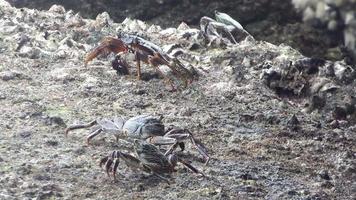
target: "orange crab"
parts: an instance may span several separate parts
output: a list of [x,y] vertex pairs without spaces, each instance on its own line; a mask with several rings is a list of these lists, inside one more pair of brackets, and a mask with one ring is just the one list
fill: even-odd
[[[192,71],[188,69],[175,57],[170,56],[166,53],[158,46],[149,41],[137,36],[128,34],[119,34],[117,38],[111,37],[105,37],[101,42],[99,46],[94,49],[86,56],[85,61],[85,65],[101,54],[106,54],[112,52],[117,54],[117,64],[122,68],[124,72],[128,73],[128,65],[125,61],[121,59],[120,55],[124,53],[131,52],[135,54],[136,65],[137,69],[137,79],[141,81],[141,61],[150,65],[165,79],[167,83],[169,83],[173,90],[175,90],[174,81],[162,72],[159,67],[161,65],[165,65],[169,67],[174,75],[183,81],[185,87],[190,83],[196,78],[196,74]],[[114,66],[114,69],[118,70],[118,68]]]

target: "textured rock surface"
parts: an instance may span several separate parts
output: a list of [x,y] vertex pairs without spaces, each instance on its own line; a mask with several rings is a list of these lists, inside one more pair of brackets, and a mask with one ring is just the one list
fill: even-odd
[[[126,20],[123,24],[114,23],[105,12],[93,20],[83,19],[80,15],[56,5],[47,11],[13,8],[4,1],[0,0],[0,119],[0,199],[129,199],[297,199],[353,199],[355,188],[355,113],[352,109],[355,84],[355,80],[352,76],[353,68],[342,63],[308,60],[297,51],[285,45],[276,46],[266,42],[247,39],[237,44],[219,48],[207,47],[204,42],[194,37],[181,37],[187,33],[199,33],[198,29],[180,28],[165,29],[136,20]],[[164,123],[188,128],[207,145],[212,158],[208,166],[204,166],[198,154],[189,143],[184,157],[206,173],[207,177],[198,177],[180,167],[172,176],[172,184],[168,185],[154,177],[131,171],[124,164],[119,167],[119,181],[114,184],[98,166],[98,158],[116,149],[127,149],[125,142],[116,143],[114,138],[109,135],[96,137],[90,146],[85,145],[85,131],[78,131],[65,138],[63,132],[67,125],[102,117],[110,117],[115,115],[134,116],[142,113],[164,114]],[[144,65],[142,70],[152,78],[141,82],[129,76],[118,76],[110,65],[110,58],[100,57],[84,68],[83,59],[86,52],[95,47],[102,37],[116,34],[116,29],[131,33],[135,32],[169,50],[175,43],[182,51],[179,59],[196,67],[201,77],[185,90],[172,93],[168,92],[162,79],[156,78],[154,70]],[[311,84],[313,79],[321,79],[319,85]],[[133,65],[131,56],[126,59]]]
[[141,1],[137,0],[132,1],[122,0],[108,0],[104,1],[88,0],[71,1],[65,0],[7,0],[18,7],[27,7],[47,10],[54,4],[61,4],[68,9],[72,9],[86,17],[94,18],[103,11],[108,12],[115,22],[121,22],[128,17],[135,19],[140,19],[152,24],[157,24],[166,27],[178,26],[181,22],[185,22],[191,25],[198,25],[200,18],[206,15],[212,17],[215,10],[221,11],[227,13],[237,20],[257,39],[270,42],[277,45],[284,43],[301,51],[303,55],[336,60],[341,60],[343,55],[339,46],[343,44],[342,32],[329,32],[313,28],[302,22],[302,14],[298,14],[294,8],[290,0],[256,0],[252,1],[242,0],[223,0],[219,1],[213,0],[150,0]]

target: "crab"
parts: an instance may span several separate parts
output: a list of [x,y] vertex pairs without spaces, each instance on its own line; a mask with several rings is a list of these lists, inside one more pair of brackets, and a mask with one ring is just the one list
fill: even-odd
[[134,156],[128,153],[122,152],[118,150],[114,151],[107,156],[103,157],[100,161],[100,168],[104,165],[104,169],[109,177],[111,172],[115,181],[117,169],[119,165],[120,159],[123,160],[128,167],[134,170],[140,170],[145,172],[150,173],[168,182],[169,184],[169,180],[162,175],[162,174],[176,172],[175,167],[178,162],[183,164],[186,168],[195,173],[200,174],[204,176],[205,175],[193,166],[180,158],[175,154],[164,155],[157,147],[142,140],[134,140],[134,149],[137,157]]
[[231,45],[237,44],[243,40],[247,37],[253,38],[241,25],[240,23],[236,21],[226,14],[215,11],[217,21],[211,18],[205,16],[201,18],[200,22],[200,26],[202,35],[206,38],[209,43],[207,46],[221,44],[228,45],[233,44]]
[[187,87],[188,83],[190,83],[196,78],[196,74],[192,71],[188,69],[175,57],[173,57],[164,52],[160,47],[153,43],[138,36],[129,34],[120,33],[117,38],[111,37],[105,37],[101,42],[99,46],[95,48],[89,53],[87,55],[85,59],[85,67],[91,61],[98,56],[102,54],[106,54],[111,52],[117,54],[116,59],[113,63],[113,68],[118,71],[118,73],[122,72],[128,74],[128,64],[121,57],[121,55],[127,52],[132,52],[135,56],[137,71],[137,79],[141,81],[141,61],[154,67],[157,72],[169,83],[173,90],[175,90],[174,81],[162,72],[159,67],[160,65],[164,65],[168,66],[173,73],[173,75],[181,79],[184,83],[184,87]]
[[131,118],[126,121],[123,117],[114,117],[111,121],[110,119],[94,120],[86,124],[81,124],[69,126],[65,131],[66,137],[70,131],[78,129],[87,128],[98,125],[96,129],[87,135],[87,144],[89,144],[90,140],[101,133],[106,132],[115,136],[116,140],[122,139],[126,140],[135,139],[145,140],[150,143],[156,145],[170,145],[169,149],[165,153],[164,155],[169,155],[179,146],[183,152],[185,148],[184,141],[189,139],[193,145],[204,158],[206,165],[209,161],[210,157],[207,152],[206,148],[199,140],[195,139],[193,135],[190,131],[186,129],[176,128],[171,128],[166,131],[164,126],[162,122],[162,117],[157,117],[150,115],[139,115]]

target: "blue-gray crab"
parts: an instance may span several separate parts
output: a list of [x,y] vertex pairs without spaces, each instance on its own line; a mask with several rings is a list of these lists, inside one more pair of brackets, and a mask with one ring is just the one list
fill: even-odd
[[164,155],[168,155],[174,151],[179,145],[183,152],[185,146],[184,143],[185,140],[190,140],[199,152],[204,157],[206,165],[210,158],[204,145],[200,141],[195,139],[193,135],[190,131],[186,129],[176,128],[171,128],[166,131],[163,123],[162,122],[162,117],[157,117],[149,115],[138,115],[140,116],[133,117],[127,120],[121,117],[116,117],[112,120],[106,119],[98,120],[94,120],[89,123],[85,124],[73,125],[69,127],[64,131],[66,135],[71,131],[77,129],[88,128],[93,126],[98,125],[96,129],[90,133],[87,137],[87,143],[89,144],[90,140],[99,134],[103,132],[113,134],[116,138],[116,140],[121,139],[134,139],[145,140],[150,143],[156,145],[171,145]]
[[110,172],[116,181],[116,175],[117,169],[119,165],[120,160],[123,160],[128,167],[134,170],[139,170],[150,173],[162,179],[167,181],[169,183],[168,179],[162,176],[162,174],[176,172],[175,167],[178,162],[183,164],[187,168],[194,173],[198,173],[204,176],[204,174],[190,164],[183,160],[173,153],[167,154],[169,155],[164,155],[157,147],[142,140],[134,140],[134,147],[136,156],[123,152],[117,150],[104,157],[100,160],[100,164],[101,168],[104,164],[104,168],[110,178]]

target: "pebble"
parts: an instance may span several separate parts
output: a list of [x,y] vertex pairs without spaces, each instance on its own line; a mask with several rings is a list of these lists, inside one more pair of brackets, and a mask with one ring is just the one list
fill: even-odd
[[4,72],[0,72],[0,78],[4,81],[8,81],[13,80],[17,78],[21,77],[21,73],[14,71],[2,71]]
[[18,134],[18,135],[23,138],[28,138],[29,137],[34,133],[31,131],[23,131]]
[[66,124],[63,119],[59,116],[52,116],[50,117],[49,118],[49,124],[54,124],[64,127],[66,127]]
[[64,14],[66,12],[64,7],[60,5],[53,5],[53,7],[52,5],[48,11],[51,12],[60,14]]

